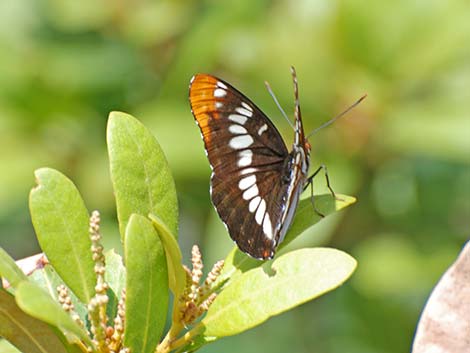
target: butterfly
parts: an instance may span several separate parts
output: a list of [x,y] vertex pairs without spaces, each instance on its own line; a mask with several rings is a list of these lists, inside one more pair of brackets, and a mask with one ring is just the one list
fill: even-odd
[[311,146],[304,133],[299,101],[297,76],[292,66],[295,102],[294,142],[290,153],[279,132],[267,116],[246,96],[223,80],[208,74],[197,74],[190,80],[189,99],[192,113],[200,129],[205,148],[212,170],[210,188],[211,200],[219,216],[226,226],[231,237],[236,243],[240,250],[255,258],[264,260],[273,258],[277,247],[283,240],[293,220],[300,196],[311,180],[308,176]]

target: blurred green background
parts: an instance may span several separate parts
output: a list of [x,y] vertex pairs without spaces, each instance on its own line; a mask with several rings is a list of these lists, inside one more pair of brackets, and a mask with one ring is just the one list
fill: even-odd
[[[310,131],[368,92],[369,98],[346,117],[312,137],[312,168],[325,162],[335,191],[356,196],[359,202],[334,217],[327,218],[298,240],[293,246],[329,245],[349,252],[359,261],[359,268],[348,283],[332,293],[271,320],[256,329],[205,347],[201,352],[308,352],[331,353],[408,352],[420,312],[432,287],[468,238],[470,229],[470,3],[466,1],[406,0],[391,1],[265,0],[208,1],[92,0],[1,0],[0,13],[0,245],[18,259],[39,251],[28,213],[28,192],[34,184],[33,171],[43,165],[59,169],[76,182],[90,210],[99,208],[103,217],[103,231],[107,247],[120,247],[112,190],[108,172],[105,131],[108,112],[116,109],[133,114],[152,130],[166,154],[177,184],[181,217],[180,241],[187,256],[193,243],[200,244],[208,266],[225,255],[233,245],[209,203],[209,169],[199,134],[188,105],[188,84],[191,76],[199,71],[218,75],[245,93],[270,116],[290,146],[294,135],[265,90],[263,82],[268,79],[285,110],[292,116],[293,96],[289,65],[297,67],[305,128]],[[315,181],[316,192],[326,192],[322,176]]]

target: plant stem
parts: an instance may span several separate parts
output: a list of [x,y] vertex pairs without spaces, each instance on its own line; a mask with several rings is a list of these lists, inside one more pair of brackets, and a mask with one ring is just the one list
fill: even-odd
[[202,324],[198,324],[186,333],[181,337],[177,339],[178,334],[184,327],[183,325],[179,324],[171,327],[164,339],[161,343],[157,346],[156,353],[168,353],[173,350],[178,348],[188,343],[196,336],[202,332],[203,326]]
[[202,332],[203,326],[203,325],[199,323],[189,331],[179,338],[170,343],[170,350],[173,350],[182,346],[185,344],[189,343],[193,338]]
[[81,340],[76,343],[79,347],[81,351],[85,353],[89,353],[90,352],[87,346],[86,346]]
[[178,334],[184,327],[184,326],[179,323],[177,324],[173,324],[170,329],[161,343],[157,346],[156,353],[165,353],[170,352],[172,343],[176,338]]

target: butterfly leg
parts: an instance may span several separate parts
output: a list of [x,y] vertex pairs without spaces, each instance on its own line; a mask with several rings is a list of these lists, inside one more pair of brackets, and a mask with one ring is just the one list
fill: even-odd
[[317,209],[314,202],[313,185],[313,179],[322,169],[324,172],[327,186],[330,191],[333,198],[338,199],[334,191],[331,186],[329,178],[328,171],[326,165],[322,164],[315,170],[315,171],[312,175],[307,178],[307,181],[305,185],[304,190],[310,185],[311,189],[311,199],[312,205],[315,211],[319,216],[324,217],[324,215],[320,212]]
[[332,195],[335,199],[337,198],[335,193],[330,184],[329,176],[328,175],[328,171],[326,165],[322,164],[321,164],[310,177],[307,178],[307,181],[305,189],[309,185],[307,184],[312,184],[312,181],[315,176],[322,170],[324,171],[324,173],[326,181],[327,186],[330,191]]
[[310,198],[312,206],[315,212],[316,213],[322,218],[326,217],[325,216],[324,214],[319,211],[316,207],[314,200],[313,185],[312,179],[310,176],[307,180],[307,182],[304,188],[304,191],[310,184],[310,189],[311,193]]

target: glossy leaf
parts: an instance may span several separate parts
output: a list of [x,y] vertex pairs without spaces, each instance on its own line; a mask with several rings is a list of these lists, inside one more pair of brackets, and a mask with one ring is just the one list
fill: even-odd
[[[278,249],[282,249],[284,247],[300,235],[306,230],[322,220],[322,217],[314,210],[310,197],[308,197],[303,199],[299,202],[293,222],[283,241],[280,245]],[[330,194],[324,194],[322,195],[315,195],[314,202],[315,202],[315,206],[319,212],[323,214],[325,217],[346,207],[351,205],[356,202],[355,198],[350,196],[339,194],[336,195],[336,199]]]
[[18,287],[16,293],[15,298],[18,305],[24,312],[59,329],[67,338],[72,344],[82,340],[92,347],[91,339],[88,336],[86,331],[73,320],[52,297],[36,284],[28,282],[21,282]]
[[21,353],[21,351],[19,350],[13,345],[5,339],[0,339],[0,352],[5,353]]
[[336,249],[322,248],[305,248],[290,252],[273,260],[265,262],[260,266],[245,272],[232,281],[219,295],[208,311],[201,324],[205,326],[205,335],[219,337],[237,334],[260,324],[269,318],[315,298],[341,285],[352,273],[356,266],[356,261],[349,255]]
[[[29,280],[39,286],[43,289],[53,298],[58,302],[57,286],[65,284],[51,265],[46,265],[44,268],[35,270],[32,274],[28,276]],[[73,292],[69,291],[69,296],[74,306],[75,312],[79,315],[83,322],[87,322],[87,314],[88,312],[85,304],[80,301]]]
[[146,216],[150,213],[158,214],[163,221],[168,227],[173,235],[177,235],[178,212],[175,185],[166,159],[157,141],[147,129],[138,121],[130,115],[119,112],[112,112],[109,118],[107,132],[107,139],[111,176],[115,195],[121,236],[124,236],[129,217],[134,213]]
[[121,256],[116,253],[113,248],[105,253],[106,263],[106,268],[105,279],[109,286],[107,293],[109,299],[107,309],[107,316],[108,316],[110,325],[113,325],[113,321],[117,313],[117,308],[119,300],[122,295],[122,291],[125,287],[126,275],[126,270],[123,264],[123,260]]
[[64,337],[56,330],[44,322],[28,315],[19,308],[13,296],[0,288],[0,336],[6,339],[24,353],[77,353],[81,351],[77,347],[66,343]]
[[175,237],[170,232],[163,222],[156,216],[152,214],[148,216],[152,220],[153,224],[157,231],[164,248],[167,255],[168,272],[169,280],[169,286],[176,298],[182,292],[185,286],[186,276],[182,266],[182,256],[181,251]]
[[89,219],[88,212],[80,195],[74,184],[66,176],[55,170],[47,168],[42,168],[35,171],[37,186],[31,190],[29,203],[32,221],[41,247],[54,268],[67,285],[83,303],[87,303],[94,294],[94,288],[96,280],[91,250],[91,242],[88,231],[89,225]]
[[[296,212],[294,220],[285,238],[278,248],[280,250],[299,236],[306,230],[319,222],[323,218],[315,212],[309,197],[300,201]],[[256,260],[242,252],[235,246],[226,258],[223,272],[218,281],[221,285],[228,280],[233,281],[237,275],[252,268],[262,265],[262,261]],[[329,194],[315,195],[315,206],[325,217],[352,204],[357,200],[354,197],[338,194],[336,200]]]
[[8,281],[12,288],[16,288],[20,282],[27,280],[26,276],[16,264],[14,260],[6,252],[3,248],[0,248],[0,277],[4,278]]
[[125,345],[134,352],[153,353],[163,330],[166,319],[168,300],[168,281],[167,264],[164,250],[157,233],[149,219],[134,213],[130,218],[126,229],[125,242],[125,255],[127,272],[126,285],[126,298]]
[[182,352],[189,353],[194,352],[198,350],[202,347],[218,339],[215,337],[209,337],[202,335],[198,335],[191,341],[186,345],[180,349],[178,350]]
[[113,291],[119,298],[121,297],[122,289],[125,288],[126,274],[126,268],[124,267],[122,257],[118,254],[113,249],[105,253],[106,267],[105,279],[108,284]]

